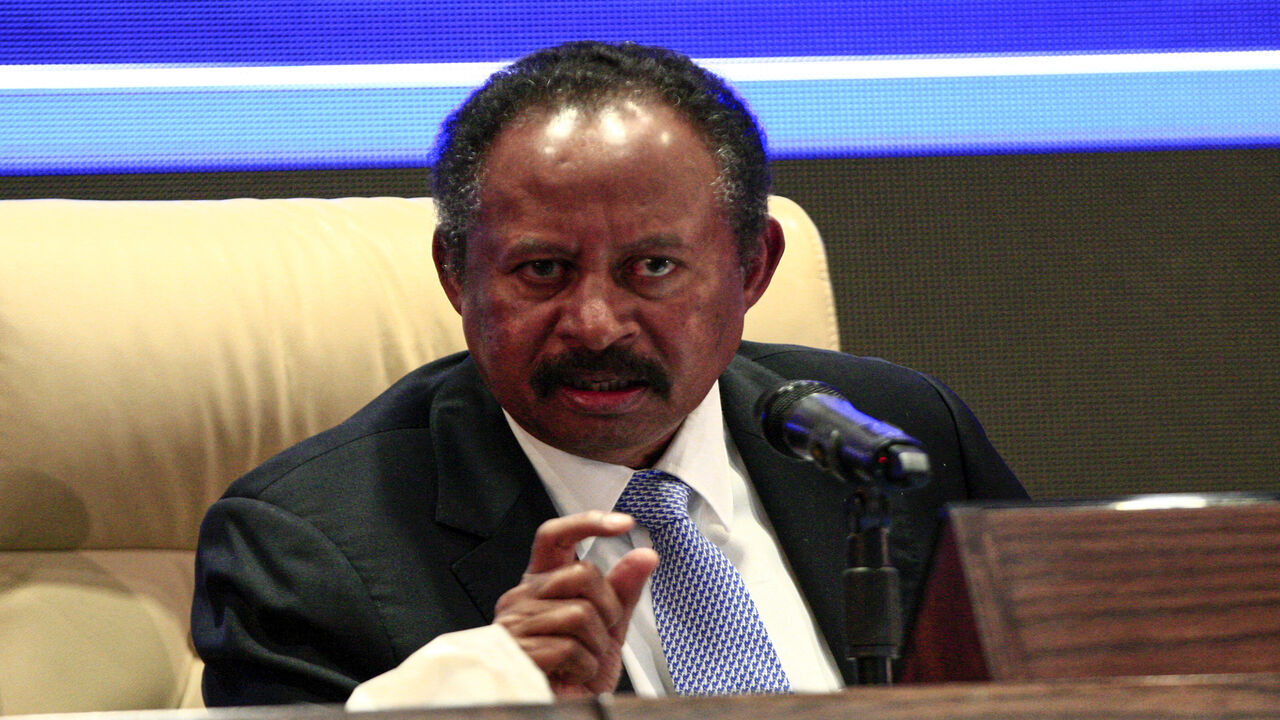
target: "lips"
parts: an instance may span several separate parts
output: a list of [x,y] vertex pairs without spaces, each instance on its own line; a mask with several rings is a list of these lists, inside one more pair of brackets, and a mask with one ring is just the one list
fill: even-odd
[[577,411],[597,415],[618,415],[633,409],[640,403],[646,393],[647,386],[641,383],[612,381],[610,382],[570,383],[561,386],[556,396],[566,402]]
[[559,387],[560,391],[557,395],[579,412],[596,415],[617,415],[635,408],[642,398],[649,384],[639,379],[614,377],[602,378],[597,374],[593,377],[565,377]]

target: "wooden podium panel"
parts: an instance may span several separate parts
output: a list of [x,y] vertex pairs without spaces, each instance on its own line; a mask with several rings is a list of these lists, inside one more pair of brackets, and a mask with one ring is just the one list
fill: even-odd
[[960,680],[1020,680],[1109,676],[1280,672],[1280,503],[1273,498],[1227,496],[1147,496],[1109,503],[1036,505],[1012,507],[952,506],[903,662],[901,682]]

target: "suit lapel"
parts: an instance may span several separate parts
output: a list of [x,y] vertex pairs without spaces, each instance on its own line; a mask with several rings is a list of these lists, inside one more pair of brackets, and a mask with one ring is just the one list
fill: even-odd
[[845,617],[842,576],[845,565],[847,527],[844,505],[847,488],[812,465],[787,458],[771,447],[763,436],[754,413],[754,404],[760,396],[783,381],[782,376],[738,355],[721,377],[722,404],[730,432],[799,585],[837,662],[847,685],[856,681],[854,665],[845,659]]
[[453,561],[453,572],[487,622],[492,622],[495,603],[504,592],[519,583],[528,561],[532,540],[538,525],[557,514],[539,478],[516,441],[494,397],[485,389],[473,362],[468,358],[444,378],[431,409],[430,423],[437,462],[438,493],[435,518],[440,524],[478,536],[482,540],[469,552]]

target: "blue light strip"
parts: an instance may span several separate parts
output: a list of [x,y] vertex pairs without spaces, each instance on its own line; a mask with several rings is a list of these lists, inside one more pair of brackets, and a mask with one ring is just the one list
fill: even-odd
[[[767,129],[774,158],[964,154],[1203,147],[1280,146],[1280,52],[866,60],[857,58],[720,60],[707,63],[733,81]],[[495,64],[266,68],[0,67],[0,175],[424,166],[438,123]]]
[[137,63],[209,65],[229,62],[256,66],[380,64],[414,62],[475,62],[512,58],[571,39],[626,40],[669,47],[700,58],[827,56],[857,57],[1068,54],[1263,50],[1280,48],[1280,5],[1274,0],[815,0],[800,2],[765,0],[264,0],[3,0],[0,4],[0,65]]

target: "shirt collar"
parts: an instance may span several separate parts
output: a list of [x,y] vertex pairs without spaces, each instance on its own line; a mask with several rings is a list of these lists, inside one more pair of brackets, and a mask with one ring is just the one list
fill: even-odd
[[[729,456],[717,380],[702,401],[687,417],[654,467],[678,477],[687,484],[704,500],[720,522],[729,527],[733,518],[730,473],[734,472]],[[593,510],[609,511],[613,508],[634,471],[627,467],[581,458],[553,447],[528,434],[504,409],[504,415],[518,442],[538,474],[561,515]],[[584,551],[591,545],[588,541],[579,548]]]

